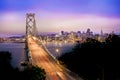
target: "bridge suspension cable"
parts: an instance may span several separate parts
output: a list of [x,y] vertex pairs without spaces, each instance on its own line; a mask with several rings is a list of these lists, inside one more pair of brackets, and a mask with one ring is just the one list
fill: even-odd
[[41,67],[42,66],[47,72],[51,72],[49,73],[47,73],[46,79],[49,80],[47,79],[52,80],[82,80],[75,74],[74,74],[69,70],[65,68],[65,67],[60,64],[58,64],[58,60],[52,55],[43,43],[42,40],[41,36],[39,35],[38,34],[36,26],[35,14],[33,13],[27,13],[26,16],[26,45],[27,49],[28,63],[31,65],[36,65]]

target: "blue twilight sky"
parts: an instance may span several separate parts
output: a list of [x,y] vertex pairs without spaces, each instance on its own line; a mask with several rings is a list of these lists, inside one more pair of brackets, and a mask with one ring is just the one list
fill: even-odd
[[100,32],[100,31],[102,28],[104,32],[109,32],[113,31],[116,32],[120,32],[120,0],[0,0],[0,34],[6,33],[24,33],[25,31],[25,16],[27,12],[32,12],[36,14],[36,18],[38,31],[43,32],[58,32],[62,30],[69,31],[78,31],[76,30],[86,31],[87,28],[92,28],[90,29],[94,32]]

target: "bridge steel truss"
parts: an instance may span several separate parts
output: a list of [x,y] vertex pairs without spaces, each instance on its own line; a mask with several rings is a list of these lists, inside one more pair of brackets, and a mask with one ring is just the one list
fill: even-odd
[[27,39],[28,35],[36,36],[36,31],[37,33],[36,29],[36,25],[35,14],[33,13],[27,13],[26,16],[26,37]]
[[36,25],[35,14],[33,13],[27,13],[26,16],[26,34],[25,39],[26,37],[26,41],[25,44],[26,42],[25,46],[26,56],[27,60],[26,60],[28,63],[28,65],[32,65],[31,57],[30,52],[28,46],[28,40],[29,36],[33,36],[36,37],[37,35]]
[[36,42],[37,40],[39,44],[40,42],[41,44],[40,43],[41,46],[48,54],[56,63],[57,64],[59,64],[59,66],[63,69],[64,69],[65,72],[70,74],[74,76],[75,77],[77,78],[73,80],[79,80],[82,78],[79,78],[79,76],[69,70],[68,69],[61,66],[60,65],[58,60],[51,54],[44,44],[42,44],[42,39],[41,37],[37,35],[36,22],[35,18],[35,14],[33,13],[27,13],[26,16],[26,39],[25,46],[26,44],[25,50],[26,48],[25,52],[26,50],[26,55],[28,63],[28,67],[30,67],[34,64],[32,64],[32,59],[30,58],[32,58],[30,54],[31,53],[28,46],[28,40],[29,36],[32,37],[30,36],[35,37],[36,37]]

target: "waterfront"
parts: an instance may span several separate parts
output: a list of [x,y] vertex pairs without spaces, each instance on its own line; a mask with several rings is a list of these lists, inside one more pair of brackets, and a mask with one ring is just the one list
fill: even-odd
[[[25,60],[26,59],[26,55],[24,50],[25,46],[25,44],[23,43],[0,43],[0,51],[8,51],[12,54],[12,58],[11,63],[13,66],[14,67],[19,67],[20,69],[20,62]],[[72,49],[74,45],[73,43],[56,43],[50,42],[44,45],[48,48],[48,49],[55,57],[59,57],[61,54],[69,51],[72,50]]]
[[54,57],[58,57],[67,52],[70,52],[75,45],[75,43],[71,43],[59,42],[49,42],[45,44],[46,47]]
[[0,51],[8,51],[12,54],[12,58],[11,63],[13,67],[20,67],[20,62],[25,60],[25,53],[24,49],[25,47],[24,43],[0,43]]

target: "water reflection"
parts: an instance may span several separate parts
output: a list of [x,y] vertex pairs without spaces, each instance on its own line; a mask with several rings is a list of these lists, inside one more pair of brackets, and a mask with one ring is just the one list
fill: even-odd
[[0,51],[8,51],[12,54],[12,58],[11,63],[13,67],[19,67],[20,69],[21,64],[20,66],[20,62],[25,60],[25,56],[24,47],[25,47],[24,43],[0,43]]
[[45,45],[50,52],[56,57],[58,57],[65,53],[66,52],[70,52],[75,45],[75,43],[71,43],[63,42],[59,42],[55,41],[57,42],[47,42]]
[[[13,66],[14,67],[19,67],[19,69],[21,65],[20,64],[21,62],[26,60],[26,57],[24,49],[25,48],[25,44],[23,43],[0,43],[0,51],[10,51],[8,52],[12,53],[12,58],[11,63]],[[64,42],[45,42],[44,44],[47,48],[49,51],[49,52],[53,54],[53,56],[58,57],[62,55],[63,53],[71,51],[75,44]]]
[[57,48],[55,49],[56,53],[59,53],[60,50]]

